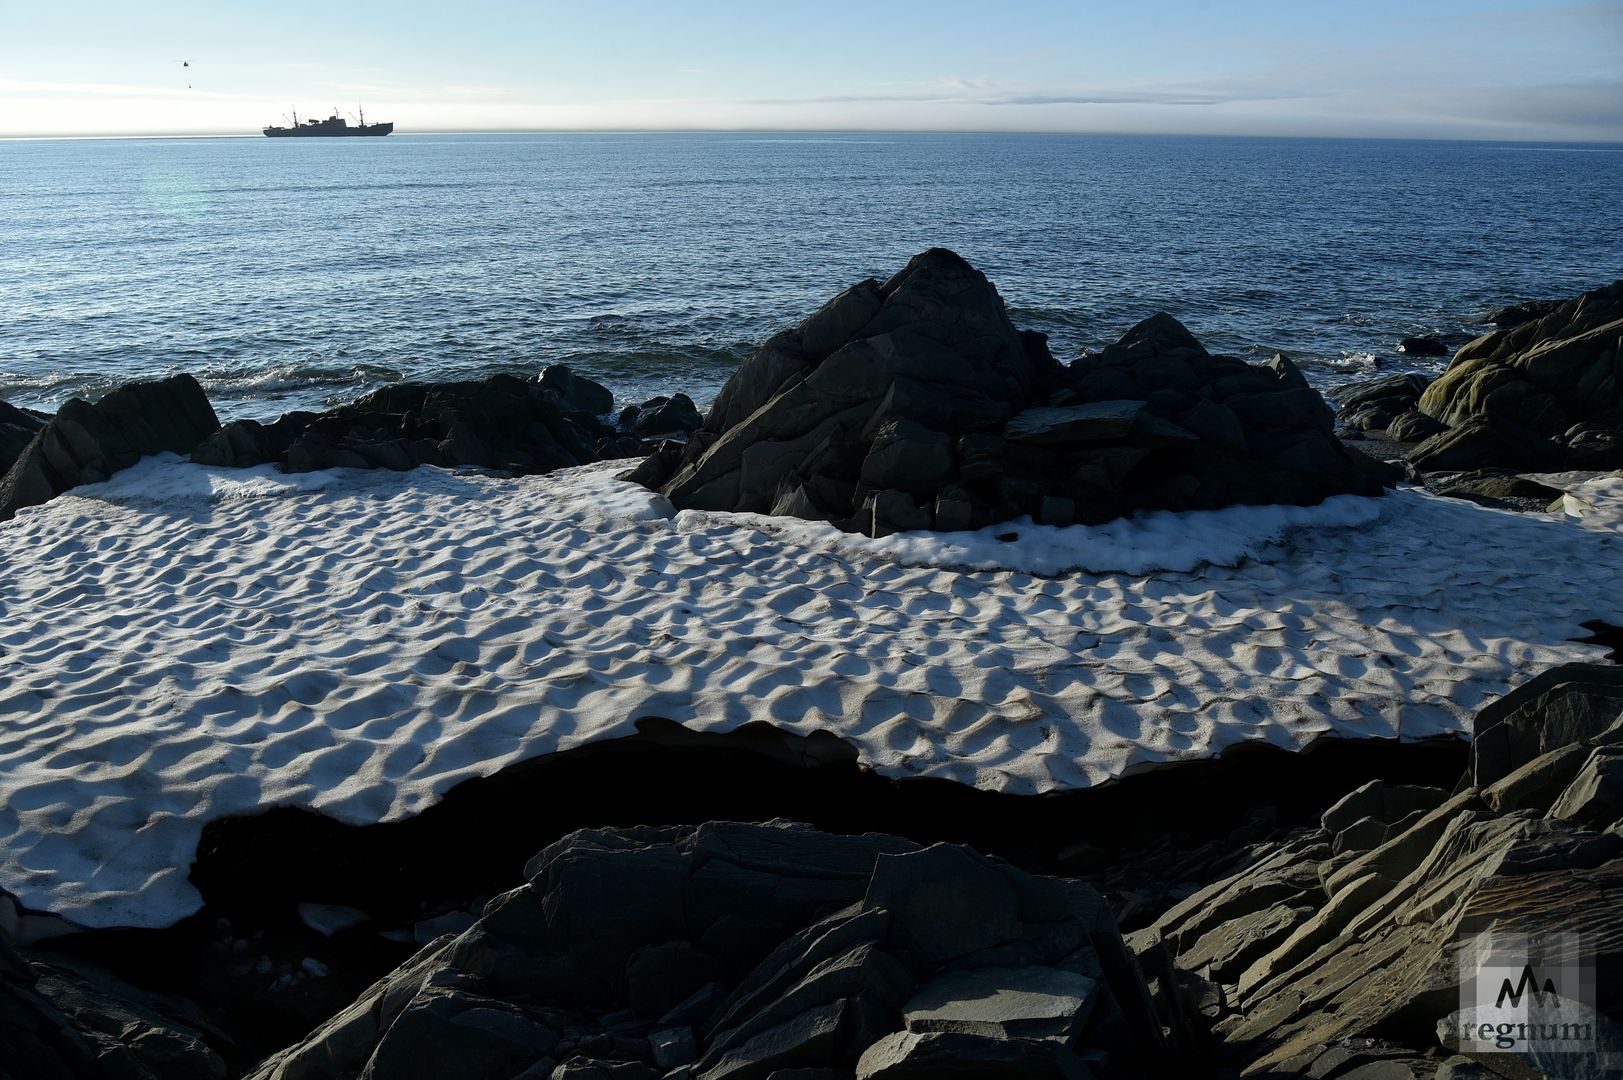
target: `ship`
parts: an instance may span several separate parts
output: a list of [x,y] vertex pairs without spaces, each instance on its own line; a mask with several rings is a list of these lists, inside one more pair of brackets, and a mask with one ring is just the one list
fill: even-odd
[[352,127],[345,118],[339,115],[336,107],[332,116],[325,120],[308,120],[300,124],[295,110],[292,115],[292,125],[287,127],[268,126],[263,129],[263,134],[268,137],[326,137],[385,136],[391,133],[394,127],[392,122],[366,124],[363,110],[359,114],[359,123]]

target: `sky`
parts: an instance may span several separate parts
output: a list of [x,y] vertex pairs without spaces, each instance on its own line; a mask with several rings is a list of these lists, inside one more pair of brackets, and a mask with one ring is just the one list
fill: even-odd
[[1581,3],[1443,0],[1007,0],[824,0],[820,3],[710,0],[488,3],[481,0],[266,4],[0,0],[0,136],[251,134],[297,110],[301,119],[340,112],[394,122],[399,132],[526,130],[838,130],[1111,132],[1623,142],[1623,1]]

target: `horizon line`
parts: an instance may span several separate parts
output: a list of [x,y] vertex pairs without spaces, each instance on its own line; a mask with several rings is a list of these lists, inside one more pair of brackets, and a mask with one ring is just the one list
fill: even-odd
[[[847,127],[668,127],[609,126],[598,128],[498,127],[484,128],[426,128],[392,133],[409,135],[680,135],[698,134],[919,135],[1197,138],[1237,138],[1295,140],[1312,139],[1377,142],[1443,142],[1614,147],[1623,149],[1623,139],[1565,139],[1553,137],[1485,137],[1478,135],[1325,135],[1280,133],[1180,132],[1019,129]],[[218,130],[201,132],[186,131],[20,134],[0,133],[0,142],[264,138],[263,131]]]

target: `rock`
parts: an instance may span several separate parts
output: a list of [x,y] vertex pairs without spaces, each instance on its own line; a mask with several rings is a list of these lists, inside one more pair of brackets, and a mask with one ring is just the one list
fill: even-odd
[[1262,366],[1210,355],[1177,320],[1162,312],[1133,327],[1114,345],[1061,369],[1040,336],[1016,331],[991,283],[952,252],[933,248],[886,283],[864,282],[841,294],[799,327],[771,338],[730,379],[672,471],[668,460],[646,463],[634,474],[684,508],[782,514],[827,521],[875,536],[918,529],[963,530],[1029,516],[1050,524],[1099,523],[1140,510],[1213,508],[1238,503],[1315,503],[1334,493],[1378,494],[1394,474],[1348,452],[1333,435],[1333,413],[1292,362],[1282,355]]
[[672,941],[642,948],[632,954],[625,967],[629,1006],[636,1015],[652,1019],[666,1015],[705,987],[723,981],[730,972],[725,962],[688,941]]
[[559,1065],[548,1074],[551,1080],[661,1080],[661,1074],[659,1070],[641,1062],[602,1060],[576,1057]]
[[1509,305],[1496,309],[1485,316],[1482,321],[1504,330],[1509,330],[1529,322],[1540,319],[1560,309],[1566,301],[1559,300],[1541,300],[1539,301],[1527,301]]
[[179,999],[142,991],[94,965],[65,957],[22,956],[0,939],[0,1070],[8,1075],[73,1080],[222,1080],[228,1073],[221,1051],[232,1051],[231,1042],[204,1021],[196,1008]]
[[94,405],[74,398],[35,434],[0,481],[0,521],[9,520],[20,508],[40,504],[76,485],[101,481],[148,455],[166,452],[187,454],[220,426],[201,386],[188,374],[157,381],[132,383],[110,392]]
[[1372,819],[1384,826],[1396,823],[1416,811],[1430,811],[1444,803],[1450,795],[1444,789],[1411,785],[1390,785],[1380,780],[1373,780],[1354,790],[1325,811],[1321,818],[1321,827],[1333,836],[1361,819]]
[[[583,411],[566,416],[554,402],[563,396],[536,383],[505,374],[476,381],[429,384],[405,383],[388,386],[309,420],[277,460],[287,471],[302,472],[338,467],[408,469],[427,464],[448,468],[477,467],[530,475],[599,460],[593,444],[600,433],[612,434],[612,429],[583,426],[597,423]],[[590,381],[571,376],[561,383],[556,375],[552,381],[589,400],[594,393],[581,387]]]
[[4,475],[49,419],[49,416],[22,409],[0,400],[0,477]]
[[1085,1080],[1093,1075],[1086,1065],[1064,1046],[1045,1040],[995,1038],[967,1033],[899,1031],[873,1044],[856,1064],[856,1080],[930,1080],[953,1077],[1008,1080]]
[[1434,337],[1428,336],[1413,336],[1403,338],[1397,346],[1397,352],[1413,355],[1432,357],[1447,355],[1447,350],[1441,341]]
[[1547,470],[1559,468],[1564,459],[1564,452],[1555,443],[1510,419],[1493,414],[1466,417],[1456,425],[1423,441],[1409,456],[1410,464],[1424,472],[1473,470],[1488,468],[1534,470]]
[[1068,1042],[1084,1025],[1098,989],[1095,980],[1074,972],[1051,967],[977,969],[943,975],[920,989],[901,1009],[908,1032],[960,1032],[1006,1038],[1050,1038]]
[[1170,1015],[1166,985],[1190,976],[1212,985],[1197,1015],[1212,1017],[1220,1052],[1253,1076],[1404,1078],[1472,1074],[1465,1061],[1436,1062],[1437,1022],[1460,1007],[1460,954],[1476,934],[1491,931],[1508,936],[1581,933],[1599,976],[1594,992],[1602,1017],[1623,1009],[1623,979],[1610,978],[1608,956],[1623,955],[1623,907],[1614,891],[1623,874],[1623,707],[1623,673],[1612,667],[1568,665],[1536,677],[1478,713],[1474,748],[1476,784],[1445,795],[1444,789],[1373,782],[1354,790],[1324,813],[1320,828],[1269,842],[1251,866],[1190,896],[1131,939],[1147,967],[1151,940],[1163,941],[1177,970],[1157,977],[1164,1017]]
[[425,945],[446,934],[456,934],[465,930],[477,921],[477,916],[468,911],[449,911],[433,917],[417,921],[412,927],[412,940],[418,945]]
[[191,454],[191,460],[199,464],[230,467],[248,467],[282,460],[294,441],[318,418],[317,414],[296,411],[284,415],[269,426],[250,419],[233,420],[200,442]]
[[1447,430],[1447,426],[1422,413],[1418,409],[1413,408],[1399,414],[1386,425],[1386,431],[1389,437],[1400,442],[1420,442]]
[[1435,473],[1426,477],[1426,487],[1435,494],[1468,499],[1492,506],[1505,506],[1524,509],[1541,509],[1562,496],[1561,491],[1509,471],[1482,469],[1459,473]]
[[1561,747],[1531,760],[1482,790],[1483,799],[1492,810],[1501,813],[1535,809],[1541,812],[1550,807],[1578,773],[1589,756],[1589,748],[1580,743]]
[[1120,441],[1131,432],[1134,422],[1145,408],[1146,402],[1120,400],[1057,408],[1032,408],[1023,411],[1005,423],[1002,433],[1004,438],[1012,441],[1041,444]]
[[[543,1056],[562,1060],[563,1075],[584,1077],[678,1068],[701,1080],[763,1080],[788,1070],[850,1070],[876,1042],[903,1026],[902,1008],[915,1000],[939,1021],[1065,1034],[1083,1051],[1134,1068],[1153,1069],[1167,1054],[1145,984],[1101,897],[1083,883],[1039,877],[957,846],[923,847],[891,836],[829,836],[799,825],[712,823],[705,826],[584,830],[549,846],[526,866],[528,884],[493,900],[475,926],[429,946],[306,1039],[263,1062],[252,1076],[282,1080],[329,1075],[402,1075],[515,1076]],[[960,1046],[987,1062],[1073,1062],[1056,1042],[1019,1037],[942,1042],[934,1033],[901,1061],[933,1060],[934,1048]],[[650,1027],[648,1014],[711,973],[720,976],[677,1002]],[[991,1002],[959,998],[993,985],[1002,988]],[[926,1000],[915,997],[926,974],[935,990]],[[566,1038],[558,1018],[576,1017]]]
[[574,374],[566,365],[552,365],[543,369],[536,379],[540,389],[555,406],[566,413],[582,413],[594,416],[604,416],[612,412],[614,401],[612,392],[602,385],[588,378]]
[[1623,746],[1597,746],[1584,762],[1575,777],[1550,808],[1549,817],[1574,822],[1599,830],[1623,820]]
[[512,1077],[557,1046],[558,1034],[525,1011],[503,1001],[431,985],[418,992],[387,1028],[359,1080],[407,1080],[419,1077]]
[[1623,376],[1615,366],[1623,340],[1623,280],[1542,311],[1537,317],[1477,339],[1460,348],[1444,374],[1428,387],[1419,402],[1420,411],[1456,430],[1470,423],[1497,436],[1455,447],[1449,463],[1435,468],[1501,467],[1528,470],[1566,468],[1570,464],[1553,441],[1580,423],[1605,432],[1623,430]]
[[929,511],[919,506],[905,491],[885,490],[871,494],[863,507],[864,526],[862,531],[873,537],[887,536],[895,533],[929,529],[933,522]]
[[1375,430],[1388,428],[1395,418],[1414,409],[1430,380],[1415,374],[1402,374],[1340,388],[1334,393],[1341,405],[1340,422],[1343,428],[1349,430]]
[[622,430],[628,430],[643,439],[684,439],[703,424],[703,420],[692,400],[686,394],[678,393],[668,397],[657,397],[637,405],[629,406],[620,414],[619,421]]
[[356,909],[340,905],[313,903],[302,903],[297,905],[297,913],[301,922],[323,936],[328,937],[365,924],[370,919],[367,914]]
[[877,489],[897,489],[921,498],[938,491],[953,477],[955,469],[951,438],[943,433],[932,431],[910,420],[892,420],[884,424],[874,435],[861,466],[860,481]]
[[1567,664],[1542,672],[1480,711],[1473,721],[1472,756],[1473,780],[1478,788],[1487,788],[1538,758],[1568,745],[1591,745],[1614,729],[1623,710],[1623,669],[1605,665]]
[[648,1037],[655,1065],[668,1069],[692,1063],[698,1056],[697,1042],[694,1031],[690,1026],[655,1030]]

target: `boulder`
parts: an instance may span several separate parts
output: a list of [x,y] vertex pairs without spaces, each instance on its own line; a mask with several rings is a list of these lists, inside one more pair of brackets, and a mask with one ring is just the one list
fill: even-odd
[[1529,322],[1540,319],[1559,309],[1566,302],[1561,300],[1539,300],[1520,302],[1495,309],[1483,318],[1482,322],[1495,326],[1501,330],[1509,330]]
[[577,375],[564,365],[552,365],[543,369],[537,378],[537,383],[544,395],[559,409],[566,413],[580,413],[592,416],[605,416],[613,411],[614,400],[612,392],[604,386],[588,378]]
[[295,411],[284,415],[269,425],[250,419],[242,419],[229,422],[200,442],[191,455],[191,460],[199,464],[230,467],[248,467],[282,460],[294,441],[318,418],[317,414]]
[[1447,349],[1443,343],[1435,337],[1427,336],[1413,336],[1403,338],[1397,346],[1397,352],[1418,356],[1434,357],[1447,355]]
[[1566,457],[1558,445],[1511,419],[1491,414],[1467,417],[1456,425],[1426,439],[1410,453],[1408,461],[1423,472],[1454,471],[1471,471],[1489,468],[1546,471],[1558,469]]
[[619,416],[620,429],[644,439],[684,439],[703,424],[703,420],[694,403],[686,394],[677,393],[668,397],[660,396],[626,408]]
[[28,445],[49,420],[49,416],[13,406],[0,400],[0,477],[6,473]]
[[1529,318],[1469,342],[1456,353],[1447,370],[1420,396],[1419,411],[1455,429],[1471,424],[1496,436],[1453,446],[1449,464],[1429,467],[1464,469],[1495,466],[1532,470],[1575,467],[1568,446],[1573,429],[1590,432],[1589,441],[1623,444],[1623,368],[1619,368],[1623,336],[1623,280],[1556,305],[1529,309]]
[[[265,439],[262,444],[287,471],[302,472],[338,467],[385,468],[402,471],[421,465],[488,468],[529,475],[599,460],[592,440],[614,432],[582,411],[566,416],[559,406],[562,394],[542,388],[541,384],[506,374],[475,381],[428,384],[405,383],[389,386],[315,417],[285,417],[267,431],[283,426],[290,437],[284,450],[278,440]],[[586,399],[593,394],[580,388],[589,381],[572,376],[561,384]]]
[[166,452],[187,454],[220,426],[203,388],[188,374],[155,381],[132,383],[111,392],[93,404],[77,399],[70,400],[42,427],[38,429],[0,481],[0,521],[9,520],[21,508],[39,504],[79,484],[99,482],[148,455]]
[[1561,491],[1511,471],[1500,469],[1478,469],[1459,473],[1434,473],[1426,477],[1426,488],[1436,494],[1476,501],[1485,505],[1525,509],[1542,510],[1563,495]]
[[666,459],[638,468],[634,478],[658,489],[680,508],[784,514],[828,521],[872,536],[918,529],[963,530],[1028,516],[1048,524],[1097,523],[1140,510],[1213,508],[1236,503],[1314,503],[1334,493],[1379,494],[1385,475],[1345,449],[1333,435],[1333,413],[1286,356],[1259,366],[1209,354],[1179,321],[1162,312],[1136,325],[1113,345],[1066,368],[1054,361],[1042,336],[1015,330],[992,283],[953,252],[932,248],[884,284],[869,279],[839,295],[795,329],[776,335],[738,368],[674,466]]
[[[923,1063],[950,1060],[1072,1070],[1011,1074],[1074,1076],[1082,1056],[1147,1070],[1166,1062],[1166,1047],[1141,975],[1101,897],[1085,884],[1029,874],[962,847],[927,847],[886,835],[839,836],[779,823],[584,830],[554,843],[526,866],[527,884],[492,901],[474,926],[434,943],[304,1040],[260,1064],[254,1077],[459,1075],[508,1079],[542,1058],[552,1076],[657,1076],[676,1068],[695,1080],[768,1080],[773,1076],[850,1075],[868,1063],[877,1075],[925,1075]],[[872,1049],[896,1033],[918,1034],[905,1048]],[[905,1033],[908,1022],[930,1029]]]
[[1425,377],[1415,374],[1402,374],[1340,388],[1334,395],[1340,403],[1339,424],[1346,430],[1386,430],[1396,418],[1414,409],[1429,382]]

